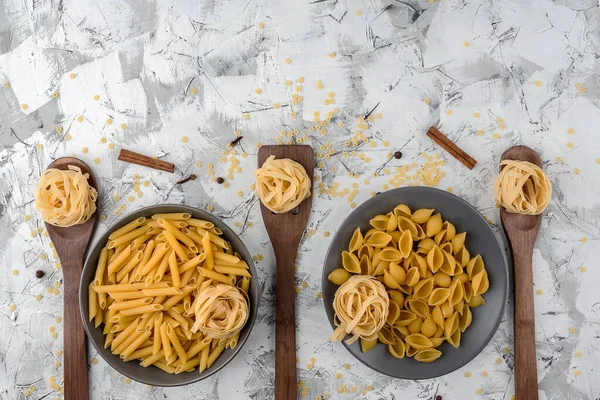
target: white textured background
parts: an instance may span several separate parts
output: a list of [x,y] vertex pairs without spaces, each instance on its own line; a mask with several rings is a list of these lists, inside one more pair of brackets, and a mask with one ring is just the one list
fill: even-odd
[[[32,202],[38,176],[53,158],[73,154],[90,164],[99,179],[101,220],[96,233],[103,232],[118,214],[156,203],[181,203],[212,209],[237,231],[257,258],[263,299],[253,335],[234,362],[207,381],[181,388],[161,389],[130,382],[90,352],[91,399],[266,399],[272,397],[274,368],[273,258],[251,185],[257,145],[276,143],[281,130],[298,130],[300,141],[312,144],[319,153],[316,174],[324,184],[321,191],[316,187],[310,224],[298,258],[297,304],[300,398],[375,399],[508,399],[514,394],[511,303],[494,339],[479,356],[461,370],[437,379],[415,382],[388,378],[361,365],[340,345],[327,342],[330,331],[320,296],[321,266],[328,243],[352,206],[387,188],[397,166],[425,164],[422,152],[433,155],[440,150],[424,135],[429,125],[436,125],[480,162],[472,172],[442,152],[444,177],[438,185],[463,197],[485,214],[501,237],[491,187],[501,152],[521,142],[540,151],[555,189],[534,254],[538,372],[542,399],[600,399],[600,372],[600,249],[600,14],[597,0],[443,1],[428,0],[302,1],[263,0],[200,1],[70,0],[61,1],[7,0],[0,1],[0,306],[0,399],[50,399],[61,397],[48,380],[53,375],[60,391],[63,349],[61,272]],[[160,157],[177,165],[173,175],[124,164],[115,159],[121,146]],[[230,161],[219,160],[237,129],[244,137],[236,150],[242,173],[235,173],[228,189],[211,181],[207,169],[212,162],[215,176],[226,176]],[[357,118],[373,111],[376,117],[362,133],[371,141],[358,147],[356,154],[344,154],[357,126]],[[335,107],[339,109],[323,135],[312,131],[314,110],[323,118]],[[303,103],[292,104],[291,96],[301,75]],[[200,178],[181,186],[174,183],[192,172]],[[388,153],[402,148],[404,158],[388,162]],[[328,92],[335,92],[336,105],[323,105]],[[41,281],[33,276],[39,268],[47,273]],[[325,89],[317,90],[316,80],[322,80]]]

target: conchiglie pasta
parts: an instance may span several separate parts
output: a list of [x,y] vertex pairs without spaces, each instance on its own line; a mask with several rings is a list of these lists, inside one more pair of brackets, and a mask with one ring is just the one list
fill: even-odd
[[335,284],[339,286],[346,282],[351,276],[349,272],[342,268],[338,268],[333,271],[328,275],[328,279]]
[[403,204],[399,204],[394,208],[393,213],[395,214],[397,218],[401,217],[410,218],[411,216],[411,211],[409,207],[407,205]]
[[427,349],[419,350],[414,356],[415,360],[422,362],[432,362],[439,358],[442,355],[441,351],[431,348],[433,349]]
[[391,236],[388,234],[384,232],[375,232],[366,239],[365,239],[367,244],[376,248],[381,248],[386,247],[391,240]]
[[399,250],[400,253],[403,258],[407,258],[411,253],[413,246],[413,238],[410,232],[408,231],[404,231],[398,242],[398,246]]
[[390,274],[398,284],[404,284],[406,280],[406,271],[401,267],[397,264],[393,263],[389,263],[389,272]]
[[466,234],[467,233],[463,232],[462,233],[458,233],[451,239],[451,243],[453,250],[453,254],[457,254],[459,250],[463,247],[466,238]]
[[370,223],[375,229],[384,231],[386,230],[389,217],[388,217],[384,215],[377,215],[377,216],[373,218],[369,221]]
[[363,243],[363,236],[360,230],[360,228],[357,228],[354,232],[350,241],[349,248],[349,252],[352,253],[358,250],[362,247]]
[[[348,342],[360,339],[361,351],[368,352],[380,342],[386,346],[391,356],[398,358],[411,357],[420,362],[433,362],[443,354],[436,348],[446,342],[458,348],[463,334],[473,321],[472,309],[485,304],[484,293],[489,289],[490,281],[481,255],[471,256],[466,246],[466,232],[457,232],[457,228],[432,209],[423,208],[412,211],[406,204],[400,204],[386,214],[375,215],[370,220],[370,227],[364,232],[357,228],[351,236],[347,251],[342,251],[342,265],[329,274],[328,279],[336,285],[347,285],[353,278],[366,279],[371,292],[379,291],[375,308],[362,314],[368,297],[362,289],[349,293],[347,306],[338,309],[334,308],[337,328],[332,338],[340,340],[348,333],[355,335]],[[353,331],[354,323],[361,327]],[[350,318],[356,312],[360,317]]]
[[403,341],[401,340],[395,340],[397,341],[393,344],[388,344],[388,348],[390,353],[395,357],[398,358],[404,358],[405,354],[405,346]]
[[408,335],[405,340],[407,344],[416,349],[424,349],[432,347],[433,345],[429,338],[424,335],[420,333],[416,333],[414,334]]
[[432,291],[434,286],[434,282],[433,278],[424,279],[419,281],[414,287],[413,294],[414,299],[424,299],[428,298]]
[[430,219],[426,222],[425,231],[427,237],[432,237],[434,236],[442,230],[442,226],[443,222],[442,221],[441,214],[437,213],[429,218]]
[[418,224],[422,224],[427,222],[431,216],[434,210],[432,209],[418,209],[412,214],[411,219],[414,222]]
[[434,274],[442,265],[444,261],[444,257],[442,252],[436,244],[429,251],[427,255],[427,262],[428,266],[431,270]]
[[433,319],[433,318],[430,314],[425,321],[421,324],[421,333],[428,338],[432,338],[435,333],[437,329],[437,326]]
[[440,288],[433,289],[429,297],[428,304],[432,306],[438,306],[444,304],[447,300],[450,294],[450,290],[442,287],[438,287]]
[[360,274],[361,271],[360,266],[360,262],[356,255],[353,254],[346,251],[345,251],[343,252],[342,253],[342,265],[345,270],[351,273],[356,274]]
[[361,338],[360,340],[361,348],[362,352],[367,352],[373,348],[374,348],[378,341],[377,339],[370,340],[364,339]]
[[399,261],[403,258],[403,254],[398,249],[391,247],[386,247],[381,250],[378,255],[379,259],[386,261],[394,262],[398,262]]

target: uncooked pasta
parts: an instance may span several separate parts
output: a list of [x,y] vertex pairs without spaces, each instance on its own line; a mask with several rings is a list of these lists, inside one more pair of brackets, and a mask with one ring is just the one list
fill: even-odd
[[42,175],[36,190],[35,205],[45,222],[55,226],[66,227],[84,223],[93,215],[96,210],[97,191],[88,184],[89,173],[82,174],[80,167],[69,165],[68,170],[48,169]]
[[302,201],[310,196],[311,181],[302,165],[295,161],[288,159],[275,159],[275,156],[270,156],[255,173],[256,181],[256,192],[262,203],[266,207],[274,213],[285,213],[297,207]]
[[333,307],[335,311],[337,328],[331,336],[329,340],[342,340],[348,334],[354,335],[346,342],[352,343],[360,338],[366,340],[376,340],[379,332],[387,320],[389,309],[389,296],[383,284],[371,276],[357,275],[351,277],[337,289],[334,299]]
[[500,165],[504,166],[501,171],[495,182],[495,199],[498,204],[503,207],[509,212],[514,213],[534,215],[542,213],[547,206],[550,200],[552,192],[552,186],[547,176],[541,168],[534,164],[525,161],[503,160]]

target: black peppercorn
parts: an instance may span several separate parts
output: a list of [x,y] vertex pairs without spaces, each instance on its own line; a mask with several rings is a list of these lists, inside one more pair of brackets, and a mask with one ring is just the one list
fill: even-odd
[[35,274],[36,278],[40,279],[45,275],[44,271],[40,270],[37,270]]
[[221,177],[218,177],[216,181],[219,184],[223,184],[225,181],[225,179]]
[[393,156],[394,156],[395,159],[399,159],[402,158],[402,153],[400,151],[396,151]]
[[435,399],[436,400],[442,400],[442,396],[441,395],[437,395]]

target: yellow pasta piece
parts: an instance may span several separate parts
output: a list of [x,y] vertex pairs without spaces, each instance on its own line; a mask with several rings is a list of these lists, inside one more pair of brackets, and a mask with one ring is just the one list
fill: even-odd
[[433,309],[431,314],[434,321],[438,327],[444,327],[445,319],[442,312],[440,307],[436,305]]
[[412,298],[404,302],[408,304],[408,307],[413,313],[419,317],[423,318],[427,318],[429,314],[429,306],[423,301],[418,299]]
[[428,338],[432,338],[435,333],[437,329],[437,326],[433,319],[433,316],[430,314],[425,321],[421,324],[421,328],[420,330],[421,334],[422,334]]
[[398,204],[393,210],[393,212],[396,216],[398,220],[400,217],[409,218],[410,218],[412,213],[410,209],[407,205],[403,204]]
[[403,341],[398,339],[399,340],[396,340],[394,344],[389,344],[388,347],[389,352],[395,357],[398,358],[404,358],[405,354],[405,346]]
[[472,321],[472,313],[469,306],[467,305],[466,304],[463,313],[459,315],[459,329],[463,332],[469,327]]
[[398,318],[400,314],[400,309],[399,305],[392,300],[390,300],[389,305],[389,312],[386,320],[388,325],[393,325]]
[[464,245],[466,237],[466,232],[461,232],[463,233],[457,233],[451,240],[451,242],[453,253],[455,256],[458,252]]
[[452,335],[458,330],[458,313],[454,312],[451,316],[447,318],[444,324],[444,335],[447,341],[448,340],[449,340]]
[[396,338],[394,336],[391,332],[389,328],[384,326],[377,333],[378,340],[385,344],[393,344],[396,342]]
[[406,280],[406,273],[404,269],[398,265],[394,263],[390,263],[389,266],[389,273],[394,280],[399,284],[404,284]]
[[446,231],[445,241],[450,241],[453,239],[456,234],[456,230],[454,226],[454,225],[447,221],[444,221],[442,225],[442,229]]
[[384,232],[375,232],[367,238],[365,238],[366,243],[371,246],[377,248],[381,248],[386,247],[391,240],[391,236],[388,234]]
[[466,267],[468,276],[469,276],[469,279],[473,280],[474,276],[480,273],[480,272],[484,270],[484,264],[482,259],[480,255],[477,255],[469,261]]
[[440,357],[442,353],[439,350],[435,349],[422,349],[424,350],[419,350],[414,356],[415,360],[423,362],[430,362],[434,361]]
[[473,278],[471,283],[473,291],[473,294],[477,296],[481,295],[487,291],[489,287],[489,284],[487,272],[484,269],[477,274]]
[[441,214],[437,213],[432,216],[428,219],[426,223],[425,232],[427,237],[432,237],[442,230],[442,226],[443,222],[442,221]]
[[403,232],[398,242],[398,246],[401,257],[407,258],[411,253],[412,252],[413,244],[413,237],[409,231],[408,230]]
[[400,251],[395,248],[391,247],[385,247],[379,252],[378,257],[380,259],[386,261],[392,262],[396,262],[400,261],[403,257],[403,255]]
[[448,303],[451,307],[455,307],[459,302],[463,300],[464,294],[464,290],[463,286],[462,281],[458,280],[456,280],[451,286],[449,290]]
[[433,273],[437,272],[444,262],[444,257],[442,252],[436,244],[429,251],[427,255],[427,262],[428,266]]
[[400,291],[396,290],[392,290],[388,291],[390,298],[390,299],[394,301],[398,306],[400,311],[404,306],[404,296]]
[[400,326],[406,326],[413,322],[417,317],[413,312],[406,310],[401,310],[398,319],[396,320],[395,325]]
[[423,224],[427,222],[430,218],[434,210],[432,209],[418,209],[412,214],[411,218],[415,223],[419,224]]
[[383,231],[387,231],[387,228],[389,217],[385,215],[377,215],[377,216],[373,218],[369,221],[370,225],[374,227],[375,229]]
[[349,272],[342,268],[338,268],[333,271],[328,275],[328,279],[332,282],[337,285],[341,285],[345,283],[351,276]]
[[351,273],[358,274],[361,272],[360,266],[360,262],[357,256],[352,253],[346,251],[342,251],[342,265],[345,270]]
[[378,341],[377,339],[370,340],[364,339],[361,338],[360,341],[361,347],[361,351],[366,353],[367,352],[373,348],[374,348]]
[[359,227],[354,232],[350,241],[349,248],[349,252],[353,253],[361,248],[363,244],[363,237]]
[[397,228],[397,220],[396,216],[392,213],[388,213],[389,217],[386,228],[386,232],[390,233],[395,231]]
[[420,276],[418,268],[413,267],[408,270],[405,281],[408,286],[413,286],[417,284],[419,280]]
[[360,266],[361,274],[364,275],[372,275],[373,271],[372,263],[371,259],[368,256],[364,255],[360,258]]
[[407,344],[416,349],[424,349],[429,348],[433,346],[432,342],[427,337],[420,333],[413,333],[415,334],[408,335],[405,340]]
[[446,288],[450,287],[451,283],[451,279],[449,275],[442,272],[438,272],[433,276],[435,284],[440,287]]
[[428,304],[432,306],[439,306],[445,303],[449,297],[450,293],[449,289],[444,288],[442,287],[438,287],[440,288],[433,289],[429,297]]
[[413,292],[413,297],[416,299],[428,299],[432,292],[434,285],[434,281],[432,277],[427,279],[423,279],[418,282],[414,287]]

